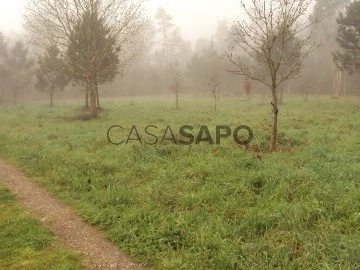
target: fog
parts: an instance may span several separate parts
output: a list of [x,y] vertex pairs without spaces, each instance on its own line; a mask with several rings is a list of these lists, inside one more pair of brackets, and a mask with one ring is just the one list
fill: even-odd
[[[241,5],[241,1],[230,0],[218,1],[199,0],[195,1],[185,0],[180,1],[150,0],[143,3],[144,15],[148,21],[145,28],[126,37],[132,42],[125,44],[116,44],[122,47],[130,46],[117,56],[118,63],[116,72],[99,85],[101,97],[153,95],[173,95],[174,81],[181,86],[181,94],[188,95],[212,96],[211,83],[215,75],[219,79],[218,96],[243,96],[245,77],[228,72],[234,67],[223,57],[235,43],[231,38],[231,27],[236,20],[248,20]],[[320,22],[308,26],[304,34],[312,33],[309,41],[317,47],[301,64],[301,70],[297,76],[291,76],[291,80],[287,80],[279,86],[278,93],[308,95],[353,95],[358,93],[357,85],[359,81],[359,75],[341,71],[334,66],[333,55],[339,48],[337,40],[337,25],[336,20],[340,12],[344,10],[347,0],[330,1],[314,1],[301,19],[305,21],[311,16],[319,16]],[[0,5],[0,30],[3,34],[7,50],[10,51],[18,39],[24,41],[24,49],[28,48],[29,68],[32,61],[28,79],[24,74],[24,85],[16,87],[24,100],[48,99],[46,93],[37,90],[35,86],[37,80],[35,74],[38,69],[39,57],[45,51],[33,45],[26,37],[27,32],[23,29],[25,8],[29,1],[23,0],[15,1],[2,1]],[[58,99],[81,98],[84,94],[84,85],[73,80],[64,89],[55,95]],[[11,77],[3,73],[6,78],[2,80],[1,97],[2,102],[10,102],[13,98]],[[253,77],[253,95],[270,95],[268,87]],[[163,33],[160,20],[156,15],[161,7],[168,18],[168,33]],[[174,71],[174,62],[177,66],[178,70]],[[245,1],[246,5],[250,6],[250,1]],[[38,38],[39,43],[43,42],[42,38]],[[243,63],[251,60],[244,58]]]
[[[144,3],[150,17],[154,17],[158,7],[162,7],[170,14],[174,17],[175,24],[180,28],[184,38],[193,42],[200,37],[211,35],[216,27],[217,21],[226,19],[229,20],[237,19],[241,13],[239,1],[235,0],[224,0],[220,1],[216,0],[198,0],[194,1],[188,0],[149,0]],[[25,7],[28,0],[15,0],[7,1],[3,0],[0,4],[0,31],[7,33],[14,33],[22,31],[22,15]]]
[[360,155],[360,0],[0,0],[0,269],[221,269],[360,269]]
[[238,18],[241,13],[240,5],[240,1],[234,0],[225,0],[221,1],[215,0],[198,0],[194,1],[188,0],[151,0],[147,2],[147,7],[150,13],[151,14],[155,14],[158,7],[161,6],[170,14],[174,17],[174,21],[177,26],[179,26],[185,38],[195,42],[200,37],[208,36],[214,33],[218,21],[226,19],[231,21]]

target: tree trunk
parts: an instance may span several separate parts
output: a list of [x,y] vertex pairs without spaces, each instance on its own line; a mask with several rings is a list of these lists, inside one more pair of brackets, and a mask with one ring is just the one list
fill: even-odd
[[96,79],[95,81],[95,86],[96,96],[97,104],[97,108],[100,109],[100,105],[99,96],[98,83]]
[[280,89],[280,96],[278,98],[278,105],[282,105],[283,103],[283,87],[284,89],[283,84]]
[[90,109],[91,117],[96,119],[98,111],[97,107],[96,96],[97,98],[96,91],[96,79],[93,77],[89,79],[89,89],[90,105]]
[[179,93],[177,90],[176,95],[176,109],[180,109],[179,104]]
[[48,106],[53,107],[53,93],[50,93],[50,105]]
[[0,103],[3,103],[5,101],[4,94],[4,87],[2,87],[2,92],[0,100]]
[[336,74],[333,74],[333,98],[336,98]]
[[338,81],[339,86],[338,87],[338,96],[339,98],[342,94],[343,88],[342,88],[343,86],[343,82],[342,84],[343,79],[342,76],[343,78],[343,73],[344,72],[340,71],[337,73],[339,74]]
[[96,94],[93,90],[90,94],[90,110],[91,116],[92,118],[96,118],[97,116],[98,111],[97,109],[96,98]]
[[344,73],[343,76],[343,95],[346,96],[346,73]]
[[277,140],[278,122],[278,115],[279,109],[278,109],[276,88],[274,85],[272,88],[272,110],[273,118],[272,127],[272,131],[270,143],[270,150],[271,152],[275,152],[277,149]]
[[17,95],[16,91],[14,91],[13,96],[13,104],[17,105],[15,104],[17,104]]
[[335,99],[340,97],[341,88],[342,86],[341,76],[341,72],[334,64],[333,66],[333,98],[335,98]]
[[85,92],[85,109],[88,109],[89,107],[89,92],[88,87],[86,87]]
[[216,93],[215,91],[214,98],[215,99],[214,102],[215,100],[214,107],[214,111],[217,112],[217,100]]

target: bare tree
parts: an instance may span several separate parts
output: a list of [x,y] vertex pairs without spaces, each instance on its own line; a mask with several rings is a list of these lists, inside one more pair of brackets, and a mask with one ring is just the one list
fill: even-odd
[[278,116],[279,111],[277,93],[278,86],[285,81],[296,77],[302,69],[304,61],[319,45],[310,41],[311,35],[307,31],[316,21],[311,21],[306,18],[308,10],[312,5],[312,0],[251,0],[249,6],[242,1],[242,8],[247,16],[247,20],[238,21],[233,24],[231,32],[231,39],[233,46],[232,51],[225,53],[225,58],[231,62],[235,68],[229,71],[262,83],[270,88],[272,96],[272,113],[273,117],[271,138],[270,143],[270,151],[276,151],[277,144]]
[[220,57],[215,47],[214,38],[213,36],[212,36],[210,45],[208,50],[207,53],[208,62],[210,75],[210,80],[209,85],[211,89],[211,93],[214,99],[214,111],[216,112],[218,108],[218,104],[220,101],[221,90],[220,85],[221,85],[220,70]]
[[172,80],[170,84],[169,89],[173,91],[175,95],[176,101],[176,109],[180,109],[179,102],[179,96],[181,92],[184,87],[184,82],[181,70],[180,71],[180,66],[179,62],[175,62],[170,65],[169,71],[172,77]]
[[[59,48],[60,52],[69,61],[66,61],[67,67],[74,77],[84,85],[90,98],[90,110],[93,117],[97,116],[97,110],[98,84],[103,82],[103,79],[113,76],[114,70],[114,62],[109,60],[109,51],[118,56],[115,72],[122,74],[136,58],[139,52],[135,48],[134,42],[138,34],[142,32],[146,23],[143,14],[143,0],[40,0],[30,0],[26,8],[24,28],[27,30],[29,41],[41,48],[45,48],[55,44]],[[83,50],[77,45],[80,40],[89,43]]]
[[252,96],[253,88],[251,80],[247,77],[246,77],[244,81],[244,91],[246,96],[248,100],[248,108],[249,112],[251,110],[251,106]]
[[220,79],[218,75],[214,72],[211,77],[210,80],[209,84],[211,91],[212,96],[214,99],[214,111],[217,112],[218,108],[219,97],[220,93]]

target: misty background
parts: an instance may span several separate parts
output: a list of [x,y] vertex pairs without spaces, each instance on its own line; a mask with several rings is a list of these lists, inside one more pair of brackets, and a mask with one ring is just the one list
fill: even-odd
[[[102,97],[126,96],[131,97],[150,95],[174,95],[169,85],[171,78],[169,70],[163,67],[162,51],[161,44],[163,38],[159,21],[157,17],[160,7],[169,16],[171,24],[168,37],[169,57],[179,65],[183,79],[182,94],[198,96],[211,96],[210,78],[214,65],[219,67],[220,96],[244,96],[244,78],[227,72],[229,65],[222,57],[224,53],[230,46],[228,38],[232,22],[238,19],[242,20],[240,1],[234,0],[213,1],[203,0],[192,1],[188,0],[177,1],[159,0],[152,0],[144,2],[149,23],[143,37],[146,45],[135,63],[123,74],[116,77],[112,82],[99,86]],[[322,46],[313,53],[310,58],[305,61],[304,69],[299,77],[281,86],[281,95],[293,94],[310,95],[325,95],[335,98],[344,95],[360,95],[360,81],[358,73],[352,76],[344,72],[339,71],[334,64],[332,53],[340,48],[336,40],[337,34],[337,26],[336,19],[349,1],[343,0],[322,1],[318,0],[313,8],[311,15],[321,15],[326,18],[312,27],[314,41],[321,42]],[[2,1],[0,12],[0,31],[3,35],[8,47],[15,46],[17,40],[23,39],[23,12],[28,0],[16,0],[14,1]],[[30,100],[47,100],[49,96],[36,90],[34,86],[36,79],[35,74],[30,74],[19,91],[18,103]],[[83,98],[83,93],[81,87],[70,84],[63,92],[56,94],[56,99]],[[13,98],[6,81],[2,81],[0,96],[2,102],[12,102]],[[266,97],[270,94],[265,87],[255,82],[253,93]],[[38,58],[37,53],[29,49],[29,59],[36,63]]]

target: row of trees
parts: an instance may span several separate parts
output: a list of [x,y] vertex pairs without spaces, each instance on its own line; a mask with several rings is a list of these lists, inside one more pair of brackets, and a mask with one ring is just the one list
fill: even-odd
[[[285,81],[296,79],[306,63],[307,57],[320,45],[313,41],[311,33],[319,24],[319,16],[323,18],[327,6],[332,12],[347,4],[346,0],[327,1],[317,0],[315,5],[321,12],[315,10],[311,18],[306,17],[312,5],[313,0],[252,0],[241,4],[247,19],[235,22],[230,28],[227,22],[220,22],[215,35],[209,40],[198,40],[193,53],[190,42],[184,41],[179,30],[173,22],[173,17],[160,7],[153,23],[144,17],[142,0],[45,0],[41,1],[30,0],[25,15],[25,26],[28,40],[38,49],[39,56],[36,74],[37,79],[36,88],[49,93],[51,100],[54,93],[64,88],[70,81],[84,89],[86,105],[90,107],[91,116],[96,117],[100,105],[99,92],[99,85],[113,80],[135,63],[129,77],[138,82],[140,75],[146,82],[146,74],[157,83],[154,88],[166,88],[175,92],[177,109],[179,105],[179,92],[189,84],[196,88],[208,88],[214,98],[215,109],[222,93],[226,92],[232,86],[240,92],[243,85],[246,94],[250,100],[254,85],[262,84],[269,89],[272,97],[272,116],[273,120],[270,147],[271,151],[276,151],[279,92]],[[358,1],[352,1],[339,16],[337,21],[339,25],[337,50],[331,50],[331,62],[334,70],[338,72],[354,72],[359,70],[359,26],[357,20],[360,10]],[[34,63],[28,56],[28,52],[23,43],[17,42],[11,50],[2,49],[0,54],[2,74],[10,69],[12,75],[4,77],[13,79],[12,87],[15,98],[24,84],[28,82]],[[245,83],[239,84],[232,73],[246,79]],[[140,85],[132,85],[133,95]]]
[[[321,42],[323,46],[304,62],[304,71],[301,77],[280,86],[281,92],[285,91],[304,94],[330,94],[336,97],[342,94],[352,94],[356,92],[354,87],[358,84],[358,78],[349,76],[344,72],[340,71],[333,60],[332,54],[338,50],[340,45],[337,41],[337,24],[336,20],[339,14],[349,2],[348,0],[334,0],[330,1],[314,0],[315,4],[312,14],[313,22],[316,18],[320,19],[316,24],[312,24],[307,30],[313,33],[311,41]],[[185,63],[180,66],[184,79],[184,91],[194,94],[203,95],[209,94],[208,84],[212,74],[211,66],[213,53],[217,54],[217,60],[216,65],[220,66],[218,76],[221,82],[219,90],[222,95],[240,95],[244,78],[233,76],[225,71],[231,69],[229,62],[222,59],[225,51],[229,51],[229,47],[233,46],[231,39],[231,25],[226,21],[220,21],[212,36],[205,38],[199,38],[195,43],[192,49],[181,50],[180,61]],[[120,93],[133,94],[129,85],[136,85],[137,94],[167,93],[169,82],[163,78],[169,77],[169,71],[161,68],[163,64],[161,53],[164,50],[158,49],[163,40],[162,31],[163,27],[160,27],[155,18],[149,40],[153,41],[149,44],[150,48],[144,56],[147,60],[133,67],[128,76],[115,82],[113,89],[122,89]],[[254,92],[262,93],[266,90],[261,84],[254,82]],[[175,29],[171,16],[162,10],[162,14],[168,18],[169,29]],[[173,55],[169,49],[169,59],[175,59],[179,56]],[[170,41],[171,31],[165,30]],[[168,42],[167,47],[171,47],[173,42]],[[341,77],[339,81],[335,84],[336,77]],[[335,92],[334,84],[338,86]],[[346,84],[348,91],[343,88]],[[243,61],[248,61],[246,56]]]
[[18,99],[22,95],[25,88],[29,83],[33,76],[33,72],[34,60],[30,56],[29,51],[26,47],[22,41],[17,41],[13,44],[9,45],[4,35],[0,31],[0,103],[4,102],[6,94],[10,95],[14,103],[17,103]]
[[[183,40],[179,31],[174,24],[171,16],[164,9],[159,9],[154,25],[148,24],[146,33],[141,37],[146,45],[143,56],[138,63],[130,72],[122,85],[116,83],[114,87],[123,89],[121,91],[126,92],[128,87],[128,94],[144,93],[147,85],[153,86],[145,93],[162,92],[168,91],[171,76],[170,61],[180,61],[179,71],[183,76],[184,87],[188,92],[201,93],[209,93],[208,85],[214,69],[213,65],[217,66],[220,87],[218,91],[223,95],[240,94],[242,83],[240,79],[226,72],[230,67],[228,63],[219,59],[231,44],[228,39],[230,28],[226,21],[220,22],[214,36],[210,39],[202,38],[196,42],[195,50],[192,50],[190,43]],[[332,54],[336,48],[328,49],[332,40],[336,41],[336,27],[331,27],[325,29],[331,32],[330,39],[310,60],[305,63],[305,80],[292,84],[291,91],[310,92],[315,91],[310,89],[319,89],[321,85],[325,85],[338,77],[339,70],[332,60]],[[318,16],[328,16],[345,5],[348,0],[324,1],[317,0],[315,10],[320,10]],[[324,38],[319,34],[325,32],[322,27],[336,18],[330,17],[312,27],[316,37],[320,40]],[[316,78],[311,79],[314,67],[318,70],[322,70],[324,75],[316,74]],[[109,79],[105,78],[104,83],[113,80],[115,76],[122,71],[110,73]],[[336,71],[332,77],[331,71],[326,74],[327,68],[332,66]],[[99,108],[98,88],[96,86],[96,101]],[[307,81],[318,82],[312,86],[306,85]],[[258,92],[261,87],[255,83],[254,89]],[[340,76],[344,82],[346,75],[341,72]],[[114,60],[114,65],[116,70],[116,57],[108,57]],[[346,89],[338,89],[335,93],[342,92]],[[333,88],[330,82],[328,89]],[[345,82],[337,84],[344,86]],[[82,85],[80,80],[77,85]],[[87,90],[84,95],[89,95]],[[84,90],[86,85],[81,86]],[[60,51],[59,56],[63,56]]]
[[60,56],[59,51],[55,45],[47,48],[43,55],[39,55],[37,61],[35,55],[29,51],[29,48],[20,40],[13,42],[8,41],[2,33],[0,33],[0,103],[6,101],[6,96],[10,96],[14,104],[17,104],[19,98],[24,96],[31,88],[31,86],[35,80],[35,89],[41,92],[49,94],[50,100],[50,106],[53,106],[53,97],[56,92],[63,91],[65,87],[69,84],[70,80],[64,61]]
[[[311,28],[315,38],[323,42],[322,47],[309,59],[305,62],[304,76],[308,81],[312,82],[312,87],[317,93],[330,94],[333,98],[337,98],[342,95],[351,94],[356,94],[359,90],[357,86],[359,82],[358,76],[350,76],[355,73],[350,73],[344,69],[340,63],[336,59],[338,54],[344,50],[339,42],[340,28],[349,28],[341,17],[351,18],[353,27],[356,27],[356,17],[359,17],[359,14],[355,7],[359,5],[356,1],[346,0],[316,0],[313,13],[314,16],[326,18]],[[350,14],[348,11],[349,7],[353,10]],[[300,81],[301,86],[305,84]],[[321,69],[321,73],[317,72]]]
[[[225,71],[229,64],[221,60],[221,56],[226,49],[229,30],[229,23],[226,21],[219,22],[215,35],[209,38],[200,38],[193,47],[190,41],[185,41],[182,36],[180,31],[176,26],[171,15],[167,13],[164,9],[159,8],[154,21],[148,25],[148,42],[149,48],[145,53],[141,55],[139,62],[131,69],[126,77],[118,79],[115,84],[117,88],[130,88],[129,85],[135,85],[141,91],[136,94],[154,94],[167,93],[173,81],[178,79],[174,75],[180,72],[183,78],[183,87],[188,92],[196,94],[208,94],[210,80],[215,70],[222,79],[221,88],[223,96],[232,93],[238,93],[241,81],[237,78]],[[179,67],[177,71],[172,68],[174,65]],[[132,94],[131,88],[128,94]]]
[[55,89],[55,85],[60,89],[71,80],[74,85],[80,86],[84,89],[86,105],[90,108],[91,116],[96,117],[100,106],[99,97],[99,85],[113,80],[117,74],[123,74],[134,60],[143,47],[143,43],[139,38],[145,28],[146,22],[143,12],[143,0],[137,0],[45,0],[41,1],[30,0],[26,8],[24,25],[27,32],[27,39],[41,52],[46,52],[44,56],[39,60],[40,70],[37,74],[39,79],[37,85],[39,87]]

